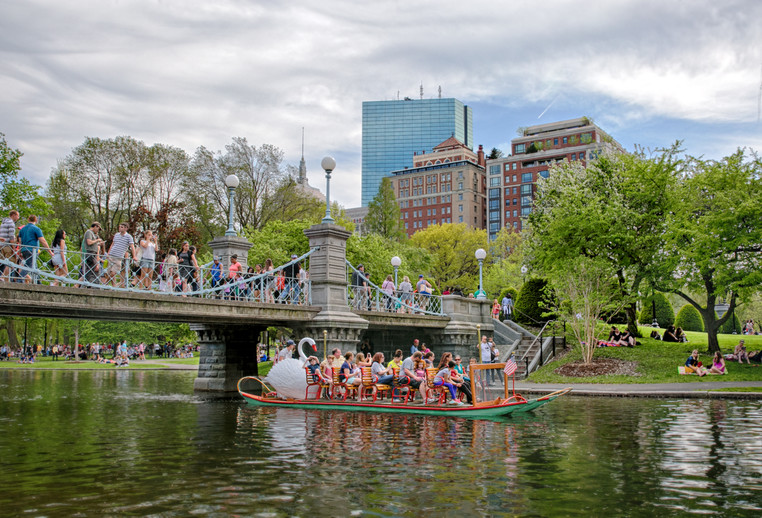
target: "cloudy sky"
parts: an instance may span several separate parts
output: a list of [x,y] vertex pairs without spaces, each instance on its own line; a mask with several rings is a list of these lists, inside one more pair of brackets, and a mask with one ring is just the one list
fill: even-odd
[[297,165],[301,154],[301,128],[305,127],[305,155],[311,184],[325,190],[319,160],[329,153],[338,160],[331,195],[347,208],[360,204],[361,101],[417,97],[422,83],[425,97],[454,97],[473,107],[475,143],[506,150],[518,127],[587,115],[628,149],[637,145],[656,149],[681,139],[688,153],[718,159],[741,146],[762,150],[762,127],[759,114],[762,79],[762,3],[757,0],[670,0],[544,1],[428,1],[292,0],[287,2],[243,0],[66,0],[0,0],[0,128],[11,146],[23,150],[22,173],[36,184],[44,184],[55,164],[88,136],[110,138],[120,135],[181,147],[192,154],[199,145],[219,151],[235,136],[245,136],[253,145],[272,144],[284,150],[287,162]]

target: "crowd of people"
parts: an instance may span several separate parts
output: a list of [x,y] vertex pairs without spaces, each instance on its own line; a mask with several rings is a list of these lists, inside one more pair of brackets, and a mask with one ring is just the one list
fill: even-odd
[[[437,362],[434,352],[416,338],[410,346],[409,355],[405,356],[401,348],[394,351],[391,359],[387,359],[383,352],[347,352],[343,354],[339,348],[332,349],[330,354],[321,363],[316,356],[309,356],[306,367],[315,381],[327,386],[327,394],[343,397],[346,390],[363,392],[365,388],[371,397],[379,390],[377,386],[388,387],[392,392],[392,402],[402,402],[406,391],[419,392],[421,402],[433,403],[438,401],[429,390],[429,381],[435,387],[446,389],[449,396],[449,404],[457,405],[474,402],[469,376],[460,355],[444,352]],[[480,344],[481,363],[493,363],[499,360],[499,352],[490,338],[484,335]],[[477,385],[485,387],[498,381],[498,377],[502,375],[499,369],[491,369],[477,377]],[[295,343],[289,339],[276,353],[274,359],[276,363],[294,355]],[[368,369],[373,383],[367,387],[363,386],[363,369]],[[432,380],[427,379],[427,369],[437,368]],[[470,358],[470,364],[477,364],[477,358]],[[334,390],[336,381],[340,385]]]
[[0,361],[14,361],[18,363],[33,363],[41,358],[51,358],[51,361],[71,361],[75,360],[84,361],[88,360],[103,363],[112,363],[118,360],[125,363],[131,360],[146,360],[146,353],[151,358],[191,358],[200,351],[198,345],[188,344],[177,346],[171,342],[148,344],[144,342],[133,344],[124,341],[115,343],[98,343],[80,344],[76,347],[63,344],[52,344],[45,346],[39,344],[22,346],[14,348],[6,344],[0,346]]
[[[92,288],[105,285],[151,290],[198,296],[201,290],[209,290],[209,296],[231,300],[255,299],[261,302],[302,304],[309,300],[309,272],[291,255],[291,261],[284,267],[276,270],[271,259],[244,270],[235,253],[226,269],[218,256],[209,265],[199,266],[196,247],[185,240],[179,248],[161,249],[157,235],[150,229],[144,231],[136,238],[128,232],[128,223],[120,223],[117,231],[110,240],[110,244],[100,236],[102,225],[94,220],[84,234],[79,254],[67,253],[67,233],[62,229],[57,230],[51,244],[46,241],[34,215],[29,216],[27,222],[17,232],[16,223],[20,217],[18,211],[12,209],[0,225],[0,258],[12,264],[0,264],[0,281],[39,283],[35,261],[40,252],[46,252],[51,258],[44,266],[53,274],[50,285],[58,285],[66,281],[70,285]],[[80,255],[79,261],[73,256]]]

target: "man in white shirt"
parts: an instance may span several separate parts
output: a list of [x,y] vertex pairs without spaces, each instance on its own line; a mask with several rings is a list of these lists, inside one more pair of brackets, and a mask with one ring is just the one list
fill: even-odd
[[[107,279],[107,283],[114,283],[117,275],[124,270],[123,265],[123,261],[127,252],[130,251],[133,261],[137,261],[136,251],[133,237],[127,233],[128,226],[126,222],[118,225],[118,233],[114,235],[108,254],[109,267],[106,273]],[[120,286],[126,286],[125,280],[126,275],[122,275]]]

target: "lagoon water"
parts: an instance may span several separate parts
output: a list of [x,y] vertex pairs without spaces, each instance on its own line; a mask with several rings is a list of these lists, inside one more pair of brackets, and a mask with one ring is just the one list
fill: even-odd
[[436,512],[440,516],[681,516],[693,514],[724,516],[762,516],[762,401],[640,399],[563,397],[529,415],[490,421],[474,421],[451,418],[253,408],[236,399],[208,400],[193,394],[194,373],[145,371],[37,371],[0,370],[0,513],[5,516],[423,516]]

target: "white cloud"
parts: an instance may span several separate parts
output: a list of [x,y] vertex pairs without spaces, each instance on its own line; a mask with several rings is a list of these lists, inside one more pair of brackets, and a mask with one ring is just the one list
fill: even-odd
[[[703,129],[721,125],[741,145],[760,141],[748,123],[756,119],[762,36],[753,20],[762,19],[762,4],[753,0],[718,2],[609,1],[605,2],[511,2],[504,5],[479,0],[465,4],[451,1],[359,2],[346,0],[294,1],[276,4],[263,1],[52,1],[18,2],[0,0],[0,129],[23,153],[24,174],[43,184],[51,168],[87,136],[110,137],[121,135],[179,146],[191,153],[200,145],[219,150],[234,136],[245,136],[252,144],[270,143],[284,149],[288,163],[299,163],[301,128],[306,127],[305,151],[312,185],[325,188],[319,162],[324,154],[334,154],[339,164],[331,194],[347,207],[360,204],[361,101],[417,95],[422,82],[426,97],[436,96],[440,84],[445,95],[507,111],[517,118],[528,105],[538,114],[558,96],[543,122],[565,111],[580,111],[612,126],[604,128],[620,141],[644,142],[627,131],[653,120],[671,119],[682,133],[690,133],[698,122]],[[505,128],[492,142],[508,142],[516,127],[537,122],[531,119],[506,121]]]

